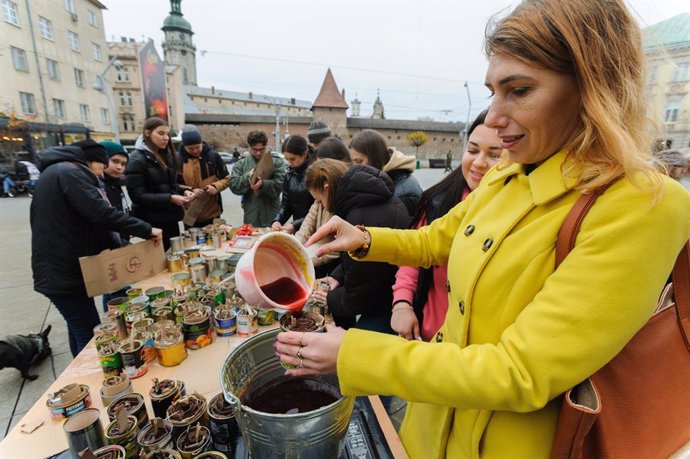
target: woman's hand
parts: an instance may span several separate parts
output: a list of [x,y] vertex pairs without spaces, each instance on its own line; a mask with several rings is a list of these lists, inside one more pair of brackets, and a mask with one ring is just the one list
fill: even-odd
[[274,231],[282,231],[283,227],[279,221],[273,222],[271,229]]
[[400,302],[395,305],[403,304],[410,307],[402,307],[394,308],[391,319],[391,328],[400,336],[408,340],[421,340],[418,321],[411,304],[406,302]]
[[282,332],[278,334],[274,347],[276,357],[285,363],[296,366],[296,368],[287,371],[286,375],[297,376],[312,374],[321,374],[336,373],[337,367],[337,356],[345,333],[344,329],[327,324],[325,333]]
[[179,206],[183,206],[189,203],[190,201],[190,197],[186,196],[178,195],[173,194],[175,195],[171,195],[170,201],[174,204]]
[[163,234],[161,229],[157,228],[152,228],[150,237],[154,242],[154,246],[159,246],[162,240],[162,238]]
[[193,196],[195,198],[202,197],[206,195],[207,194],[206,190],[199,188],[192,190]]
[[351,251],[361,247],[365,241],[365,236],[363,232],[354,226],[337,216],[333,216],[327,223],[319,228],[308,240],[304,245],[307,247],[317,242],[326,236],[332,234],[335,236],[335,240],[323,245],[317,250],[316,255],[321,256],[332,252]]
[[289,234],[294,234],[295,232],[295,228],[293,224],[289,223],[282,227],[282,231],[286,232]]

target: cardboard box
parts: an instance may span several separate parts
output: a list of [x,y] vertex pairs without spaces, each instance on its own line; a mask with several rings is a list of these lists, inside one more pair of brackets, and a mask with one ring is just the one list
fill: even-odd
[[165,270],[165,260],[162,242],[156,247],[152,240],[133,244],[114,250],[108,250],[94,256],[80,257],[80,264],[88,296],[93,297],[106,293],[111,293],[125,286],[145,279]]

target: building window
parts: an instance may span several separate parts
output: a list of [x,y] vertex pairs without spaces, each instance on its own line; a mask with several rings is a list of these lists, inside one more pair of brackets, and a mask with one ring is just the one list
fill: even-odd
[[34,98],[33,94],[24,92],[20,92],[20,97],[22,109],[25,114],[35,114],[36,112]]
[[88,22],[90,25],[97,28],[98,26],[98,18],[95,12],[91,10],[87,10]]
[[75,80],[77,87],[84,88],[85,86],[85,81],[84,74],[83,70],[82,70],[75,68],[74,70]]
[[135,131],[135,126],[133,117],[130,115],[123,115],[122,119],[123,127],[123,131]]
[[78,52],[80,51],[80,47],[79,38],[77,34],[73,32],[69,31],[68,32],[68,38],[70,46],[70,48],[74,51]]
[[76,14],[76,9],[75,0],[64,0],[64,9],[70,13],[72,14]]
[[119,93],[120,101],[120,106],[124,106],[125,105],[125,101],[124,92],[120,91]]
[[58,99],[53,99],[53,104],[55,115],[58,118],[64,118],[65,116],[64,104],[64,100]]
[[690,61],[682,62],[677,64],[674,71],[673,80],[674,82],[687,81],[690,75]]
[[80,110],[80,118],[81,120],[86,122],[90,121],[90,108],[88,105],[84,104],[79,104]]
[[130,107],[134,106],[133,105],[131,93],[128,91],[127,93],[126,91],[127,99],[127,105]]
[[46,59],[46,62],[47,72],[50,79],[55,81],[59,81],[60,79],[58,62],[54,60],[50,59]]
[[16,3],[10,0],[2,0],[2,7],[3,17],[5,21],[10,23],[16,26],[19,26],[18,9]]
[[672,101],[668,101],[664,110],[664,121],[667,123],[673,123],[677,122],[679,113],[681,106],[681,101],[676,100]]
[[27,61],[26,52],[22,49],[11,47],[11,50],[13,65],[16,70],[25,72],[29,72],[28,59]]
[[119,69],[117,69],[116,74],[117,81],[123,81],[128,82],[130,81],[128,68],[123,66]]
[[39,23],[40,35],[44,38],[49,40],[53,40],[53,27],[51,21],[39,15]]
[[93,58],[98,61],[101,61],[102,57],[101,51],[101,47],[97,44],[96,43],[92,43],[91,45]]
[[109,110],[105,108],[101,108],[100,110],[101,116],[101,120],[104,125],[110,125],[111,121],[110,120],[110,114]]

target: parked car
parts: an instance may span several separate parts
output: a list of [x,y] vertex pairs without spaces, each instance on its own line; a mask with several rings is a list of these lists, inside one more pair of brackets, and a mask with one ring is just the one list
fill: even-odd
[[231,164],[235,162],[231,154],[227,152],[218,152],[218,153],[221,157],[223,160],[225,164]]

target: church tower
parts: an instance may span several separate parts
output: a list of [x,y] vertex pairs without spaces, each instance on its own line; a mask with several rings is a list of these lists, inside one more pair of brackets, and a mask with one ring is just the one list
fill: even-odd
[[196,61],[195,57],[196,49],[192,42],[192,38],[193,32],[190,24],[183,16],[181,10],[181,0],[170,0],[171,8],[170,14],[165,20],[162,29],[165,35],[165,39],[162,44],[164,52],[164,58],[166,65],[178,65],[182,70],[183,80],[183,84],[197,86]]
[[311,109],[315,120],[320,120],[325,122],[331,129],[333,133],[342,136],[347,132],[347,113],[348,105],[344,97],[344,90],[342,94],[338,88],[330,68],[327,71],[324,81]]
[[373,112],[371,116],[372,119],[385,119],[384,107],[382,102],[380,98],[380,94],[377,90],[377,97],[373,107]]

